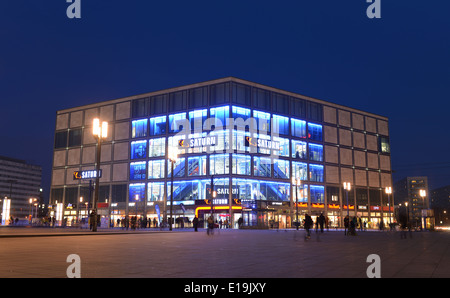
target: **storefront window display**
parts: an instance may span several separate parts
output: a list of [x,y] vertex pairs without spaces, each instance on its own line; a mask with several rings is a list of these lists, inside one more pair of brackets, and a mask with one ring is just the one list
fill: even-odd
[[300,180],[304,181],[308,180],[307,172],[308,174],[307,168],[307,164],[305,163],[292,161],[292,173],[293,178],[297,179],[300,178]]
[[131,159],[142,159],[147,157],[147,141],[145,140],[141,140],[143,141],[135,141],[131,142]]
[[232,174],[245,175],[251,175],[251,157],[250,155],[232,154]]
[[165,166],[165,160],[161,159],[163,160],[150,160],[148,163],[148,179],[157,179],[164,178],[165,176],[165,170],[164,172]]
[[324,186],[312,185],[310,185],[310,195],[311,203],[317,203],[324,204]]
[[295,137],[304,138],[306,138],[306,121],[301,120],[297,119],[291,118],[291,135]]
[[149,182],[147,186],[147,193],[148,201],[163,201],[164,199],[164,182]]
[[145,197],[145,183],[135,183],[129,185],[129,202],[136,202],[136,198],[138,198],[138,200],[143,201]]
[[227,124],[226,120],[230,117],[230,107],[228,106],[222,106],[224,107],[219,107],[211,108],[210,111],[210,117],[215,119],[214,120],[214,125],[216,129],[221,127],[225,128]]
[[188,160],[188,176],[197,176],[206,175],[206,156],[196,156],[194,157],[189,157]]
[[149,157],[158,157],[165,156],[165,148],[166,138],[157,138],[155,139],[149,139]]
[[[174,167],[174,177],[178,177],[177,178],[186,176],[185,175],[185,159],[184,157],[182,158],[178,158],[176,162],[173,167]],[[172,162],[168,162],[168,178],[171,178],[172,166]]]
[[307,157],[307,143],[302,141],[296,140],[291,140],[292,146],[292,158],[299,159],[306,159]]
[[216,155],[211,155],[209,156],[210,160],[210,175],[225,174],[229,174],[229,154],[220,154]]
[[310,181],[319,182],[323,182],[323,166],[321,165],[309,164],[309,179]]
[[136,138],[145,137],[147,136],[147,119],[139,119],[141,120],[136,120],[132,121],[132,138]]
[[322,125],[312,123],[308,123],[308,138],[311,140],[318,141],[322,141]]
[[184,111],[183,113],[181,113],[169,115],[169,131],[170,133],[179,132],[184,129],[188,129],[187,125],[188,125],[189,122],[187,121],[186,114]]
[[264,177],[271,177],[272,175],[272,163],[270,158],[267,158],[255,156],[253,158],[253,163],[254,171],[253,175],[255,176]]
[[309,143],[308,147],[309,149],[309,159],[313,161],[319,161],[319,162],[323,161],[323,146],[318,144]]
[[150,118],[150,136],[154,136],[161,135],[166,133],[166,116],[159,116],[161,117],[156,117]]
[[146,162],[144,161],[140,162],[134,162],[130,163],[130,180],[142,180],[146,179]]
[[289,179],[290,175],[290,164],[289,160],[278,159],[274,159],[274,178],[276,178]]

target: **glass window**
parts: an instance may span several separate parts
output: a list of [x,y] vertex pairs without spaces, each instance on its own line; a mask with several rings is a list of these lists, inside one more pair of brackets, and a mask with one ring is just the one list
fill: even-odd
[[208,102],[207,104],[208,87],[198,87],[200,88],[190,89],[189,92],[189,107],[192,108],[197,108],[207,106]]
[[131,159],[139,159],[146,158],[147,146],[147,141],[145,140],[141,140],[143,141],[132,141],[131,144]]
[[171,93],[169,96],[169,112],[172,112],[179,111],[187,109],[187,90],[183,90],[185,91],[174,92],[176,93]]
[[311,203],[317,203],[324,204],[324,186],[310,185],[310,193]]
[[[178,158],[175,164],[174,165],[174,177],[184,177],[185,175],[185,159],[184,157],[182,158]],[[168,161],[168,178],[171,178],[171,172],[172,162]]]
[[277,159],[275,159],[274,162],[274,178],[276,178],[289,179],[290,175],[290,164],[289,160]]
[[300,178],[300,180],[305,181],[308,179],[307,176],[307,164],[305,163],[292,161],[292,177],[296,179]]
[[271,159],[269,158],[260,157],[254,156],[253,158],[254,176],[265,177],[271,177],[272,175]]
[[381,151],[383,153],[390,153],[390,149],[389,138],[385,137],[379,137],[379,141],[380,145],[379,151]]
[[166,94],[162,94],[164,95],[160,95],[151,97],[150,102],[150,114],[153,115],[162,114],[168,112],[166,111],[167,101],[168,95]]
[[194,157],[189,157],[188,160],[188,176],[197,176],[206,175],[206,156],[196,156]]
[[132,138],[136,138],[145,137],[147,136],[147,119],[139,119],[141,120],[136,120],[132,121]]
[[310,181],[319,182],[323,182],[323,166],[321,165],[309,164],[309,177]]
[[140,162],[134,162],[130,163],[130,180],[142,180],[146,179],[146,162],[144,161]]
[[215,155],[210,155],[210,175],[223,174],[229,174],[229,154],[219,154]]
[[307,143],[302,141],[292,140],[291,139],[292,147],[292,158],[299,159],[306,159],[307,157]]
[[251,156],[247,155],[232,154],[232,174],[243,175],[251,175]]
[[[183,201],[202,200],[210,198],[209,192],[210,186],[210,179],[199,180],[198,178],[194,180],[184,181],[174,181],[173,186],[173,200],[177,202],[178,201]],[[167,200],[170,201],[171,191],[171,183],[167,183]]]
[[303,203],[308,203],[308,185],[303,183],[298,187],[294,185],[293,188],[293,201],[295,202],[297,201]]
[[145,184],[143,183],[134,183],[129,185],[129,202],[136,202],[136,198],[138,198],[138,201],[143,201],[145,198]]
[[184,113],[181,113],[169,115],[169,132],[171,133],[178,132],[184,129],[186,130],[190,127],[187,126],[188,124],[185,111]]
[[306,118],[306,101],[302,99],[295,98],[291,98],[291,115],[294,116],[302,118]]
[[165,146],[166,138],[162,137],[164,138],[161,138],[149,139],[149,157],[156,157],[165,156]]
[[273,151],[275,156],[280,156],[289,157],[289,139],[285,138],[281,138],[273,136],[273,141],[279,142],[280,146],[280,150],[275,150]]
[[207,118],[207,109],[202,109],[204,110],[197,110],[189,112],[189,116],[190,128],[192,131],[201,132],[203,129],[203,124],[204,122]]
[[149,182],[147,186],[147,195],[148,201],[163,201],[164,199],[164,182]]
[[71,129],[69,132],[69,147],[78,146],[82,145],[81,144],[82,130],[81,128],[79,129]]
[[273,201],[290,201],[289,193],[290,195],[290,183],[275,182],[267,181],[259,181],[259,192],[256,192],[259,196],[258,200]]
[[253,106],[257,108],[265,109],[266,110],[271,110],[270,93],[270,91],[267,91],[262,89],[254,88],[252,93],[253,95]]
[[318,141],[322,141],[322,125],[315,124],[311,123],[308,123],[308,138],[312,140]]
[[273,112],[280,113],[289,114],[289,98],[288,96],[276,93],[272,93],[272,108]]
[[309,110],[309,119],[313,120],[314,121],[322,121],[323,116],[322,118],[323,111],[322,113],[323,108],[321,104],[310,102],[308,102]]
[[148,163],[148,179],[157,179],[164,178],[165,176],[165,160],[161,159],[162,160],[150,160]]
[[178,155],[185,154],[187,150],[183,148],[187,148],[185,147],[180,147],[180,141],[182,140],[186,140],[186,137],[187,136],[179,134],[181,135],[176,134],[178,135],[170,136],[168,139],[168,144],[169,148],[172,147],[174,147],[178,149]]
[[259,133],[270,132],[270,128],[271,122],[270,113],[268,113],[260,111],[253,111],[253,115],[256,120],[257,128]]
[[[188,153],[202,153],[207,152],[209,146],[208,146],[206,142],[202,142],[203,139],[207,137],[207,133],[205,132],[203,133],[194,133],[189,135],[187,140],[185,142]],[[191,147],[191,142],[193,143]],[[209,149],[212,150],[214,149]]]
[[323,161],[323,146],[321,145],[310,143],[309,144],[309,159],[313,161]]
[[228,83],[221,83],[223,84],[218,84],[210,86],[210,105],[215,105],[219,104],[228,103],[230,100],[230,84]]
[[149,98],[143,98],[139,99],[136,99],[132,101],[132,118],[143,117],[147,116],[149,113]]
[[222,126],[224,129],[227,124],[227,120],[229,117],[230,107],[228,106],[222,106],[224,107],[211,108],[210,111],[210,117],[215,119],[214,120],[213,124],[215,128],[220,129],[221,129]]
[[241,130],[235,131],[237,130],[233,130],[232,134],[233,150],[236,150],[237,153],[243,153],[251,151],[249,146],[246,146],[245,137],[249,137],[250,135],[250,133],[249,132],[245,132]]
[[209,136],[217,136],[216,146],[211,146],[210,151],[210,152],[221,153],[225,152],[230,149],[229,148],[229,131],[228,130],[224,130],[220,131],[212,131]]
[[273,114],[273,127],[272,132],[274,133],[278,133],[284,135],[288,135],[289,133],[289,119],[290,118],[282,116]]
[[112,185],[111,200],[113,202],[126,202],[127,191],[128,187],[127,184],[114,184]]
[[232,102],[234,103],[241,104],[245,106],[250,106],[251,102],[251,87],[246,85],[236,83],[232,82]]
[[291,118],[291,132],[292,136],[302,138],[306,138],[306,121],[295,119]]
[[166,116],[159,116],[161,117],[156,117],[150,118],[150,136],[152,136],[161,135],[166,133]]
[[55,135],[55,141],[54,148],[56,149],[61,148],[65,148],[67,147],[68,133],[67,131],[63,131],[61,132],[56,132]]

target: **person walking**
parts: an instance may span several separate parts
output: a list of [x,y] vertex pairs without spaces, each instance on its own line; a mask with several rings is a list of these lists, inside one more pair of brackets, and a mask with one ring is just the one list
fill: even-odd
[[318,218],[318,222],[320,227],[321,234],[322,233],[324,232],[324,228],[325,220],[326,220],[323,214],[322,212]]
[[198,221],[199,223],[198,218],[199,217],[195,216],[192,222],[193,223],[194,231],[197,232],[198,230]]
[[306,239],[309,239],[311,235],[310,234],[310,229],[313,225],[314,224],[312,218],[307,214],[305,214],[304,227],[306,231]]
[[212,216],[210,216],[209,218],[208,216],[207,223],[207,235],[213,235],[214,223]]
[[344,235],[347,235],[347,231],[349,227],[349,216],[347,215],[344,219]]

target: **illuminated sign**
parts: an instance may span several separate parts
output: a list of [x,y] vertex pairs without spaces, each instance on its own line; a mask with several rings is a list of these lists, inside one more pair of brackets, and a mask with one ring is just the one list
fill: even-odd
[[276,141],[273,141],[264,139],[254,138],[247,136],[245,138],[245,146],[249,147],[249,146],[261,148],[265,149],[269,149],[280,150],[280,142]]
[[178,141],[178,143],[179,147],[184,148],[192,148],[208,146],[214,146],[218,143],[218,139],[217,136],[206,136],[208,137],[203,137],[187,139],[182,139]]
[[[75,171],[73,174],[73,180],[88,179],[92,179],[97,178],[97,172],[96,170],[86,170],[84,171]],[[100,169],[98,173],[99,173],[99,175],[98,177],[101,178],[102,176],[102,170]]]

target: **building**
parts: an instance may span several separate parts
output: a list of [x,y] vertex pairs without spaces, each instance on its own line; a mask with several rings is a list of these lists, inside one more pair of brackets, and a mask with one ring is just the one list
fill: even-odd
[[[394,188],[395,200],[395,204],[406,207],[406,211],[408,215],[408,219],[414,227],[425,227],[423,220],[429,217],[433,217],[432,213],[428,212],[430,209],[430,193],[428,187],[428,179],[424,176],[419,176],[415,177],[406,177],[395,183]],[[435,225],[430,223],[426,226]],[[429,222],[432,219],[428,219]]]
[[[291,227],[294,220],[303,219],[306,212],[314,217],[324,213],[331,227],[341,226],[345,215],[357,216],[375,226],[382,220],[386,223],[391,220],[392,208],[384,188],[392,185],[388,121],[386,117],[232,77],[220,79],[57,111],[50,203],[61,212],[54,213],[70,223],[84,217],[91,207],[93,178],[88,173],[95,174],[96,141],[92,133],[93,119],[97,117],[109,123],[108,134],[101,147],[101,174],[99,192],[99,213],[104,223],[131,216],[159,221],[168,217],[172,196],[174,217],[190,221],[197,215],[202,223],[212,212],[216,220],[227,220],[233,228],[241,217],[245,226],[274,227]],[[173,170],[168,154],[172,147],[177,147],[178,157]],[[88,179],[74,179],[74,172],[83,171]],[[351,188],[348,192],[343,189],[343,182],[350,182]],[[173,196],[171,189],[173,177]]]
[[430,193],[430,205],[434,212],[436,226],[444,226],[449,227],[450,225],[449,212],[450,214],[450,186],[445,186],[432,190]]
[[[27,219],[33,214],[36,218],[36,211],[35,203],[41,203],[42,197],[41,181],[42,179],[42,170],[41,166],[33,165],[26,162],[27,161],[0,156],[0,197],[2,209],[2,215],[1,220],[2,224],[9,224],[11,218],[22,220]],[[30,204],[30,199],[32,200]]]

